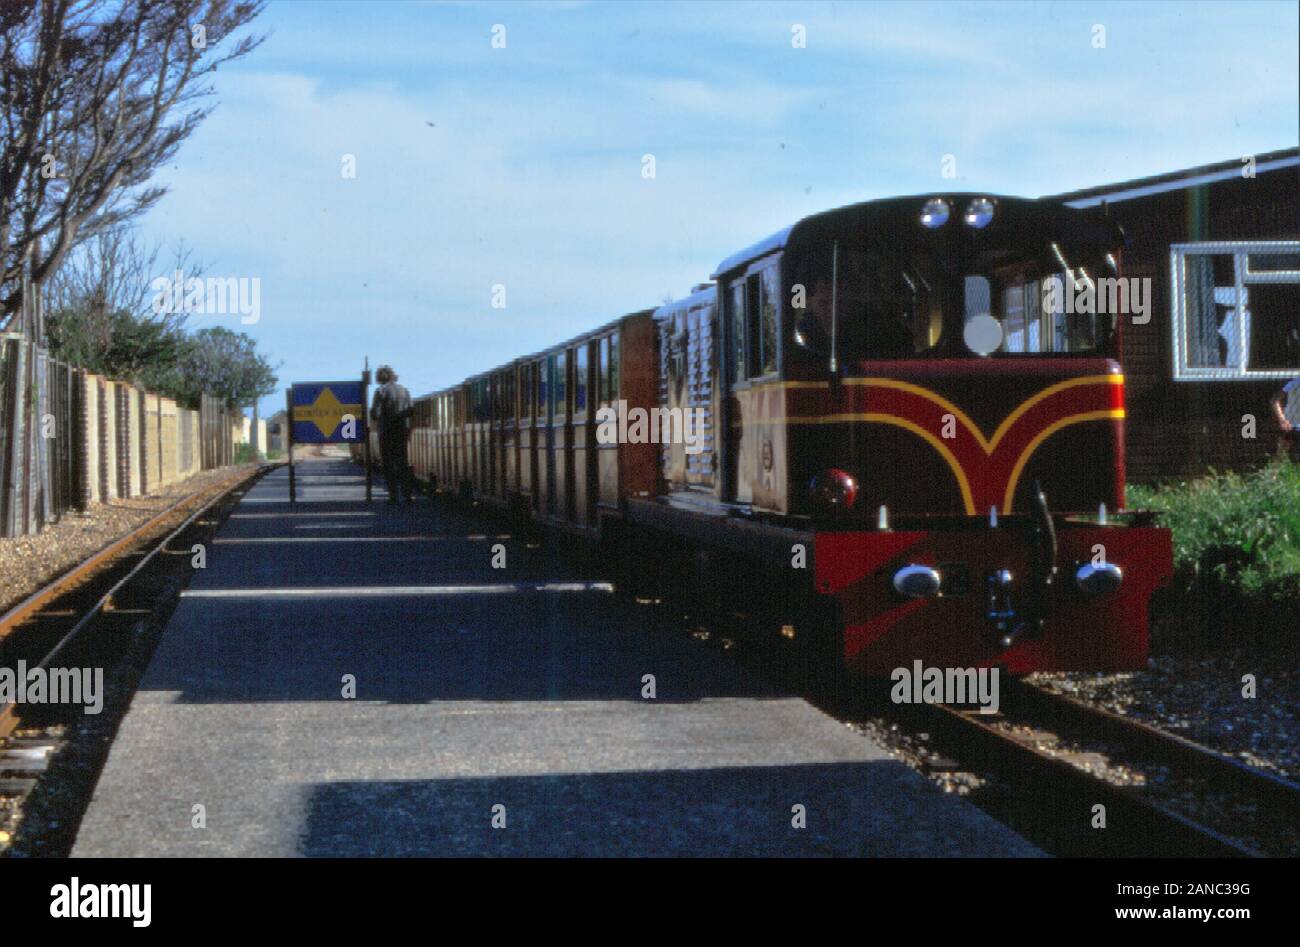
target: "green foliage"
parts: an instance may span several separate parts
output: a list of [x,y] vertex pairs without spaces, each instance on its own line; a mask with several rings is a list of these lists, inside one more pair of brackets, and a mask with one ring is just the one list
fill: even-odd
[[252,444],[246,443],[241,443],[236,446],[234,457],[234,463],[239,464],[256,463],[262,459],[261,455],[257,452]]
[[141,384],[150,390],[173,395],[174,369],[184,355],[189,343],[181,326],[168,319],[137,316],[125,310],[117,311],[61,309],[47,316],[47,342],[54,357],[107,377]]
[[1280,461],[1250,474],[1214,473],[1198,480],[1155,488],[1131,486],[1128,491],[1128,507],[1159,512],[1161,523],[1172,529],[1176,571],[1186,580],[1219,594],[1276,600],[1300,597],[1300,465]]
[[257,351],[255,340],[243,333],[236,333],[223,327],[210,327],[193,334],[176,369],[178,398],[189,404],[197,404],[200,394],[205,392],[223,399],[231,407],[246,405],[275,391],[277,383],[276,367]]

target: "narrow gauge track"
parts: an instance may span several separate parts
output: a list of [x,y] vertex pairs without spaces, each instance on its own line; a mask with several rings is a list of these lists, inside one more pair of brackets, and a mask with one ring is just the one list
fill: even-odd
[[1085,754],[1052,754],[1040,747],[1041,731],[1032,740],[1006,730],[1004,714],[987,715],[947,705],[923,705],[897,708],[891,716],[931,735],[932,745],[943,751],[939,762],[943,768],[967,768],[997,780],[996,789],[975,796],[983,806],[1053,854],[1068,856],[1119,857],[1138,856],[1169,857],[1253,857],[1261,854],[1250,846],[1152,799],[1141,787],[1117,784],[1070,760],[1084,758]]
[[[669,593],[660,606],[689,613],[681,628],[697,639],[711,640],[764,675],[805,696],[829,714],[849,724],[875,727],[882,720],[925,749],[920,767],[932,773],[970,772],[981,784],[968,798],[1054,855],[1098,857],[1258,857],[1265,854],[1293,854],[1300,846],[1300,785],[1243,764],[1176,735],[1051,692],[1006,675],[1000,675],[1000,708],[997,715],[941,704],[896,705],[889,701],[890,681],[828,685],[803,659],[793,659],[782,642],[757,640],[744,629],[765,624],[753,615],[730,610],[705,615],[673,602]],[[1136,782],[1128,784],[1105,777],[1108,768],[1119,767]],[[1094,827],[1098,805],[1104,806],[1105,828]],[[1178,788],[1195,798],[1191,806],[1180,803]]]
[[[218,481],[180,499],[127,534],[54,579],[0,616],[0,663],[13,668],[23,660],[29,669],[49,669],[57,658],[83,646],[97,625],[119,617],[134,621],[149,613],[148,591],[139,587],[164,555],[191,555],[188,547],[180,551],[169,548],[177,539],[207,524],[201,518],[232,493],[272,467],[263,464]],[[37,737],[11,737],[17,729],[28,725],[28,717],[44,720],[59,709],[41,704],[26,708],[11,702],[0,705],[0,795],[24,795],[36,784],[33,775],[44,771],[58,741]]]
[[1138,788],[1117,787],[1138,794],[1160,809],[1183,810],[1177,799],[1179,786],[1201,799],[1185,821],[1207,825],[1245,854],[1271,853],[1277,847],[1291,855],[1300,845],[1300,785],[1258,768],[1254,768],[1181,736],[1019,680],[1010,678],[1002,683],[1003,707],[1013,719],[1051,728],[1052,733],[1086,748],[1100,743],[1108,760],[1140,772],[1165,777]]

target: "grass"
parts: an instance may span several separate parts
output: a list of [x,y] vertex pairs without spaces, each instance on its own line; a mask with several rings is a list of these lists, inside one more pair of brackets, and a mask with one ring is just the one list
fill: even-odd
[[1193,481],[1155,487],[1129,486],[1128,495],[1129,509],[1157,511],[1160,523],[1172,529],[1177,584],[1226,598],[1272,601],[1300,599],[1300,465],[1280,461],[1248,474],[1214,473]]

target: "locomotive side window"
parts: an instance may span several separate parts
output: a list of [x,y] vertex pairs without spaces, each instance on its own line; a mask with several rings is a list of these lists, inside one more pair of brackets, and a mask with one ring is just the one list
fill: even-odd
[[765,377],[776,373],[778,362],[778,310],[780,291],[778,267],[770,265],[733,282],[725,295],[726,317],[731,334],[729,352],[728,378],[731,383]]
[[759,274],[750,274],[745,281],[745,331],[747,342],[746,378],[754,378],[762,375],[762,336],[760,326],[762,309],[760,279]]
[[734,384],[744,378],[746,361],[745,356],[746,321],[745,312],[746,288],[743,280],[737,280],[730,285],[726,299],[728,324],[730,329],[731,339],[729,366],[729,381]]
[[769,265],[761,273],[761,305],[760,326],[762,355],[760,369],[760,375],[768,375],[777,372],[778,317],[777,306],[780,293],[778,267]]

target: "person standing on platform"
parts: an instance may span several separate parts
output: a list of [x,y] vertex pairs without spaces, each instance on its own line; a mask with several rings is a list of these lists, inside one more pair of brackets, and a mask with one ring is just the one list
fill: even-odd
[[377,371],[376,376],[379,386],[376,390],[371,410],[371,418],[376,427],[382,459],[383,473],[387,486],[390,506],[398,503],[399,495],[404,494],[407,503],[413,502],[414,480],[407,458],[407,443],[412,407],[410,395],[405,387],[397,383],[397,375],[389,365],[383,365]]
[[1278,455],[1300,462],[1300,377],[1287,381],[1271,400],[1270,404],[1280,431]]

